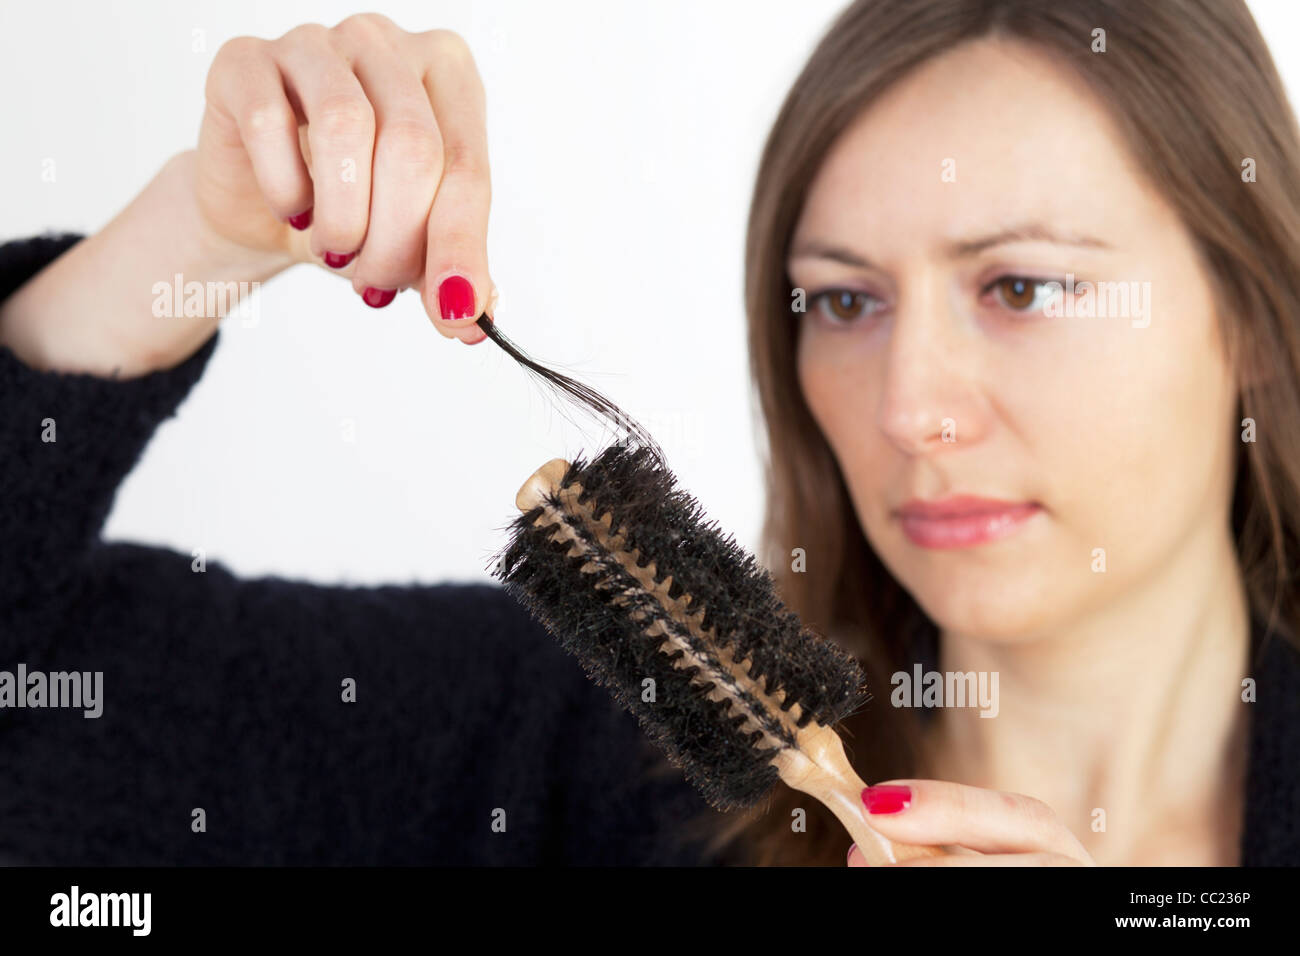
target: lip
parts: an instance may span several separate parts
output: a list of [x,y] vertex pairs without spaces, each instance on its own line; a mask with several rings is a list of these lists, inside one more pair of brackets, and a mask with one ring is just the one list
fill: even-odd
[[911,542],[921,547],[936,549],[951,549],[977,546],[1012,535],[1043,508],[1037,502],[1018,502],[963,495],[931,501],[913,499],[904,503],[897,511],[901,529]]

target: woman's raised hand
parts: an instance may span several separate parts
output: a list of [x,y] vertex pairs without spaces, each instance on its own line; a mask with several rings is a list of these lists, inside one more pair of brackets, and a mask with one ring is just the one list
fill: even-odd
[[207,107],[202,122],[193,181],[201,221],[216,239],[244,250],[315,263],[349,278],[356,293],[374,308],[386,305],[402,290],[414,288],[441,334],[473,343],[485,338],[473,321],[483,312],[493,313],[496,292],[487,267],[486,243],[490,198],[484,90],[468,45],[447,29],[411,34],[379,14],[360,14],[331,27],[304,24],[271,41],[240,36],[225,43],[215,57],[206,82]]

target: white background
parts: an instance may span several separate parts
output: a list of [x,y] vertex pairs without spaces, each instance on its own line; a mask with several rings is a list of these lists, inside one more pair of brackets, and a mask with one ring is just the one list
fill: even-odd
[[[6,109],[0,163],[5,239],[54,229],[94,232],[132,199],[170,155],[195,145],[211,57],[225,40],[238,34],[272,38],[303,22],[335,23],[354,12],[377,9],[410,31],[449,27],[468,39],[486,86],[493,190],[488,256],[500,291],[498,326],[530,353],[594,386],[651,428],[682,483],[741,544],[756,546],[762,509],[757,414],[748,377],[742,292],[743,238],[750,192],[762,143],[781,100],[816,41],[845,3],[840,0],[770,0],[381,2],[369,7],[337,2],[3,2],[0,6],[0,55]],[[469,348],[438,335],[410,291],[383,310],[371,310],[336,276],[302,265],[262,287],[254,329],[229,316],[206,374],[121,488],[105,536],[205,551],[239,572],[354,583],[485,580],[520,483],[544,461],[602,445],[612,435],[548,394],[490,342]],[[1251,5],[1291,93],[1300,103],[1300,2],[1256,0]],[[42,163],[55,160],[56,183],[41,182]],[[355,442],[344,441],[345,419],[355,422]]]

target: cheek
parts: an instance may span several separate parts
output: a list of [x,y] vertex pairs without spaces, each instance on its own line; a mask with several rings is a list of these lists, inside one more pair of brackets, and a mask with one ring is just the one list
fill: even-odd
[[883,475],[884,467],[866,468],[863,463],[869,461],[882,465],[887,459],[883,457],[883,437],[876,426],[876,410],[878,406],[877,383],[881,380],[878,358],[860,338],[828,336],[804,331],[799,338],[796,366],[799,383],[811,413],[840,464],[841,470],[855,496],[862,490],[857,485]]
[[895,562],[897,547],[889,538],[888,502],[906,480],[907,459],[896,450],[878,426],[878,411],[881,399],[880,385],[885,375],[880,354],[862,342],[836,341],[822,334],[801,337],[797,366],[800,385],[808,407],[837,462],[855,510],[854,516],[872,548],[897,578],[906,570]]
[[1164,320],[1144,329],[1112,322],[1075,336],[1068,356],[1057,356],[1051,383],[1023,375],[1019,382],[1036,384],[1037,398],[1018,386],[1007,399],[1025,412],[1018,415],[1030,459],[1044,484],[1044,499],[1069,546],[1079,548],[1086,563],[1094,547],[1106,549],[1108,570],[1145,570],[1175,547],[1193,524],[1210,519],[1230,461],[1232,417],[1236,407],[1230,377],[1214,344],[1212,322],[1189,303],[1185,310],[1172,308],[1164,312]]

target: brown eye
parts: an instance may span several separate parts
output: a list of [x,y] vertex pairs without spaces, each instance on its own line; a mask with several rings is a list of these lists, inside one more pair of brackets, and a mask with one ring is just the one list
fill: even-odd
[[995,288],[1004,304],[1013,309],[1022,310],[1029,308],[1035,302],[1038,283],[1031,280],[1019,277],[1004,277],[995,284]]
[[1045,312],[1049,303],[1063,293],[1065,283],[1055,279],[1042,279],[1013,275],[1004,275],[990,283],[982,290],[984,295],[994,291],[998,306],[1017,312]]
[[832,290],[817,296],[824,312],[834,319],[847,322],[861,317],[874,310],[875,298],[866,293],[849,290]]

